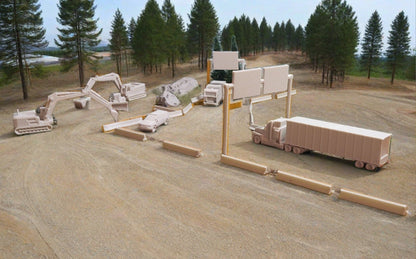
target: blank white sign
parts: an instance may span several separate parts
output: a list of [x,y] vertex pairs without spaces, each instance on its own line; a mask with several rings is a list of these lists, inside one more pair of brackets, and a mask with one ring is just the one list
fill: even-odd
[[261,94],[261,82],[262,68],[256,68],[254,69],[243,70],[237,71],[233,71],[232,82],[234,87],[233,94],[233,99],[237,99],[249,97],[258,96]]
[[289,69],[289,65],[280,65],[278,66],[266,67],[262,68],[264,69],[264,94],[275,93],[286,91],[287,91],[288,79]]
[[238,51],[213,51],[213,70],[238,70]]

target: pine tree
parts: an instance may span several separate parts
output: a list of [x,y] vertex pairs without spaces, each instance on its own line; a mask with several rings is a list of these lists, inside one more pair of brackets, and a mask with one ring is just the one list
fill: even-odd
[[280,24],[277,22],[276,22],[273,29],[272,40],[272,48],[273,48],[275,52],[279,49],[279,42],[280,28]]
[[257,21],[254,17],[251,24],[251,36],[250,34],[252,45],[253,54],[256,55],[258,50],[262,49],[261,48],[260,31]]
[[365,67],[368,73],[367,74],[368,79],[370,79],[371,69],[373,65],[377,64],[379,58],[381,54],[382,44],[382,22],[380,16],[376,10],[372,15],[367,24],[366,27],[362,45],[362,52],[361,59],[363,67]]
[[388,38],[388,47],[386,52],[388,63],[392,70],[391,84],[393,84],[397,68],[401,67],[407,56],[410,52],[409,48],[410,48],[409,44],[410,40],[409,33],[409,26],[408,19],[402,10],[395,18],[391,26],[390,34]]
[[288,45],[286,31],[286,26],[284,22],[282,21],[280,25],[279,29],[277,32],[277,45],[279,50],[283,51],[287,49],[287,43]]
[[184,30],[183,21],[181,17],[177,14],[174,7],[169,0],[165,0],[162,9],[162,17],[165,23],[165,42],[166,54],[168,57],[168,64],[171,68],[172,76],[173,78],[175,75],[175,71],[176,61],[180,58],[181,51],[184,47],[185,43],[185,34]]
[[141,64],[144,72],[146,72],[147,67],[152,74],[154,68],[157,70],[161,71],[161,64],[166,60],[165,43],[164,34],[165,30],[164,21],[161,14],[161,11],[156,0],[148,0],[148,1],[137,22],[137,26],[132,41],[133,52],[134,58],[137,64]]
[[17,66],[19,71],[24,100],[28,98],[27,85],[25,71],[25,55],[27,54],[35,48],[40,48],[45,47],[49,44],[45,40],[45,30],[43,27],[43,21],[41,16],[40,5],[38,4],[38,0],[0,0],[0,60],[12,67]]
[[218,16],[217,18],[216,12],[213,6],[209,0],[195,0],[190,13],[189,16],[190,23],[188,27],[188,36],[190,48],[197,50],[198,54],[198,65],[200,69],[205,69],[209,53],[212,49],[212,43],[214,38],[217,34],[219,29]]
[[304,31],[301,25],[298,25],[298,26],[295,31],[294,40],[294,49],[298,51],[301,50],[303,50],[305,37],[304,32]]
[[285,27],[286,41],[288,50],[294,50],[295,48],[295,28],[290,19],[289,19],[286,24]]
[[259,30],[260,36],[260,41],[261,49],[262,53],[263,53],[268,44],[270,32],[269,34],[269,28],[266,20],[264,16],[261,22]]
[[98,45],[100,41],[98,38],[102,31],[101,28],[97,33],[97,23],[98,19],[94,20],[96,6],[94,4],[94,0],[60,0],[58,5],[59,11],[57,20],[63,27],[57,29],[61,33],[58,36],[59,41],[55,39],[55,44],[63,50],[65,54],[65,60],[63,63],[65,69],[68,70],[72,67],[78,64],[80,88],[84,85],[84,62],[91,63],[94,61],[90,58],[93,54],[92,48]]
[[130,22],[128,26],[128,36],[130,47],[131,47],[133,36],[136,29],[137,24],[134,18],[131,18]]
[[125,22],[119,9],[117,9],[114,16],[114,20],[112,22],[111,29],[110,33],[111,37],[109,46],[112,52],[112,56],[116,61],[117,74],[121,75],[122,67],[122,55],[126,48],[128,44],[128,35],[126,25],[125,27]]
[[355,13],[349,5],[345,1],[337,0],[323,0],[316,8],[314,13],[311,16],[308,22],[306,36],[306,49],[311,57],[318,58],[322,64],[322,83],[326,75],[327,81],[332,88],[333,80],[336,74],[340,75],[339,78],[343,78],[346,69],[352,65],[355,59],[354,55],[358,44],[359,36],[357,19]]

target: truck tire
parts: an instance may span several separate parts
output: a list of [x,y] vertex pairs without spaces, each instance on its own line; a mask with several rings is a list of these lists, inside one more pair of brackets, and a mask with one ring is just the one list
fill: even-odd
[[377,168],[377,166],[373,164],[366,164],[365,166],[366,170],[371,171],[375,171]]
[[261,137],[257,135],[254,135],[253,138],[253,142],[257,144],[261,144]]
[[299,147],[295,147],[297,146],[293,147],[293,153],[298,154],[302,154],[303,153],[303,149]]
[[285,144],[284,149],[286,152],[291,152],[292,150],[292,146],[290,145],[286,145]]
[[355,161],[354,165],[356,168],[360,168],[360,169],[364,167],[365,165],[365,163],[361,161],[357,160],[358,161]]

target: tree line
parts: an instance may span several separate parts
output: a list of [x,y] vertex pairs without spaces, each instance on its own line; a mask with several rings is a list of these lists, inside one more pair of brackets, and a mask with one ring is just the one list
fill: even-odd
[[[161,72],[162,66],[167,65],[174,78],[177,64],[193,57],[197,57],[199,69],[205,69],[216,38],[223,50],[238,49],[241,56],[254,55],[266,51],[301,51],[307,54],[313,65],[314,71],[322,71],[322,82],[332,86],[334,80],[343,80],[345,73],[355,62],[357,48],[360,40],[356,14],[346,1],[336,0],[323,0],[311,15],[305,28],[300,25],[295,27],[290,19],[286,22],[276,22],[272,28],[263,16],[260,25],[256,19],[243,15],[234,18],[220,30],[216,10],[209,0],[194,0],[189,15],[189,24],[185,25],[182,18],[176,11],[170,0],[165,0],[160,8],[155,0],[148,0],[144,8],[135,20],[133,17],[127,25],[119,9],[115,11],[111,26],[109,46],[119,74],[125,69],[127,74],[132,63],[141,68],[145,73]],[[27,78],[29,66],[25,63],[27,54],[47,46],[39,0],[0,0],[0,53],[1,67],[9,75],[19,71],[24,100],[27,96]],[[58,4],[59,11],[57,19],[60,25],[58,29],[59,33],[54,41],[61,51],[63,71],[77,66],[79,73],[79,85],[84,86],[84,69],[86,65],[96,67],[97,60],[94,56],[94,50],[100,42],[99,37],[103,29],[98,28],[94,0],[60,0]],[[387,57],[387,62],[392,72],[391,82],[393,83],[396,71],[409,59],[409,24],[404,12],[400,12],[392,24],[386,53],[382,53],[382,28],[380,16],[375,12],[368,22],[362,44],[361,66],[368,71],[368,78],[383,54]]]
[[[305,28],[305,51],[312,62],[313,67],[316,72],[320,69],[322,73],[322,83],[325,83],[331,87],[334,80],[343,80],[346,70],[351,68],[356,59],[356,54],[359,41],[359,35],[357,18],[351,6],[346,1],[336,0],[323,0],[316,8],[313,14],[311,15]],[[388,46],[385,55],[387,59],[387,64],[391,71],[391,84],[393,84],[397,69],[402,67],[410,53],[409,48],[410,39],[409,34],[409,26],[407,17],[402,10],[396,17],[392,23],[388,38]],[[382,28],[381,19],[377,11],[375,11],[368,22],[362,42],[362,53],[360,58],[362,69],[368,70],[367,77],[370,78],[372,68],[378,63],[382,54]]]

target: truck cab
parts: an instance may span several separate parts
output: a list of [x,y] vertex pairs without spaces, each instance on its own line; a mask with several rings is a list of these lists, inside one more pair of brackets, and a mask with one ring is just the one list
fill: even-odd
[[283,149],[285,140],[286,132],[286,118],[280,118],[273,120],[269,121],[264,127],[256,126],[252,132],[252,138],[254,143],[258,144],[262,144],[279,148],[279,149]]

